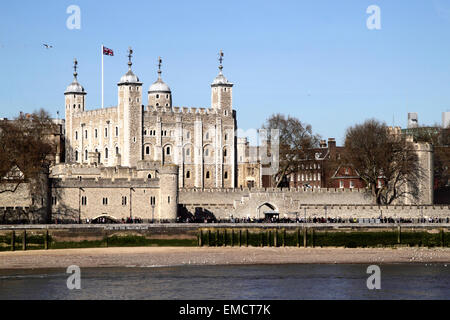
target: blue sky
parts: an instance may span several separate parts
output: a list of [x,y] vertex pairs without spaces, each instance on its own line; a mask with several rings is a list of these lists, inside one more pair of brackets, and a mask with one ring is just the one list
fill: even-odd
[[[99,1],[23,1],[2,2],[0,13],[0,117],[12,118],[21,111],[29,112],[42,107],[56,115],[57,110],[64,114],[64,89],[72,80],[72,61],[75,56],[79,62],[79,80],[88,93],[87,108],[92,109],[101,106],[101,64],[100,47],[102,43],[115,51],[115,57],[105,57],[105,106],[117,105],[117,82],[127,69],[126,49],[131,45],[135,51],[133,69],[144,83],[145,91],[157,78],[157,56],[163,56],[163,79],[171,86],[175,106],[209,107],[210,103],[210,84],[218,72],[217,52],[221,49],[225,51],[224,73],[234,84],[234,106],[238,113],[238,126],[245,130],[258,127],[274,112],[289,114],[311,124],[314,131],[325,138],[334,137],[341,143],[347,127],[371,117],[406,127],[407,112],[418,112],[421,124],[441,123],[441,112],[450,110],[450,0],[387,1],[375,0],[255,1],[251,0],[207,1]],[[376,4],[381,8],[381,30],[367,30],[367,6]],[[77,4],[81,10],[81,30],[68,30],[66,8]],[[49,50],[42,47],[43,42],[51,44],[55,47]]]

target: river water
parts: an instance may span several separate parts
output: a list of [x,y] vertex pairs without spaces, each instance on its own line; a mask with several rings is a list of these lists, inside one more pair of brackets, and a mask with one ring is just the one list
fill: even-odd
[[367,269],[368,265],[258,265],[236,266],[192,266],[158,267],[102,268],[91,268],[81,269],[81,290],[69,290],[66,283],[69,276],[64,269],[45,269],[21,271],[17,270],[0,270],[0,299],[137,299],[151,300],[156,299],[171,300],[186,299],[191,300],[220,299],[248,299],[253,300],[276,299],[290,300],[307,299],[450,299],[450,264],[394,264],[381,266],[381,290],[368,290],[366,283],[369,276]]

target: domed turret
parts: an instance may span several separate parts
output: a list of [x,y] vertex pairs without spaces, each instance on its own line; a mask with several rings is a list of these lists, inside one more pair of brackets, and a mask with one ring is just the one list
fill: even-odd
[[233,83],[229,82],[222,72],[223,68],[222,64],[224,55],[221,49],[219,55],[219,59],[220,63],[219,68],[219,73],[216,77],[211,85],[212,90],[211,95],[211,107],[214,109],[222,109],[224,115],[232,115],[232,93]]
[[129,68],[126,74],[122,76],[119,83],[117,84],[121,85],[136,84],[141,84],[141,83],[138,77],[132,72],[131,68],[132,64],[131,59],[133,51],[129,47],[129,59],[128,66]]
[[161,70],[162,59],[159,56],[158,63],[158,77],[157,81],[152,84],[149,88],[148,93],[148,105],[152,107],[172,107],[172,101],[171,90],[169,86],[162,80],[161,75],[162,71]]
[[78,63],[76,59],[74,59],[74,77],[73,81],[66,89],[64,93],[65,94],[86,94],[86,93],[83,87],[78,83],[77,78],[77,65]]

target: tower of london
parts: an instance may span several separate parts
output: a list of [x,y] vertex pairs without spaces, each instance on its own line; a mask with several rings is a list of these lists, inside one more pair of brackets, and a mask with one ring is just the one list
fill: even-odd
[[[170,165],[178,165],[178,188],[234,188],[237,184],[237,164],[235,134],[236,126],[236,113],[233,109],[233,84],[224,76],[222,63],[223,53],[220,54],[219,72],[211,85],[211,106],[207,108],[189,108],[173,106],[172,90],[162,79],[161,58],[159,59],[158,78],[147,90],[148,104],[143,106],[143,84],[132,69],[132,49],[129,53],[128,70],[121,78],[117,85],[118,95],[118,102],[116,107],[86,110],[86,91],[78,81],[77,64],[75,60],[73,81],[65,90],[66,138],[66,163],[110,167],[145,168],[145,163],[158,162],[163,166]],[[146,174],[149,180],[159,174],[149,164]]]

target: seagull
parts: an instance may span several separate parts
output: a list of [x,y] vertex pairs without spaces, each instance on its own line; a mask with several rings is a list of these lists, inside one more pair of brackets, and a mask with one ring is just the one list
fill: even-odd
[[43,46],[47,49],[53,48],[54,47],[48,44],[45,44],[44,42]]

